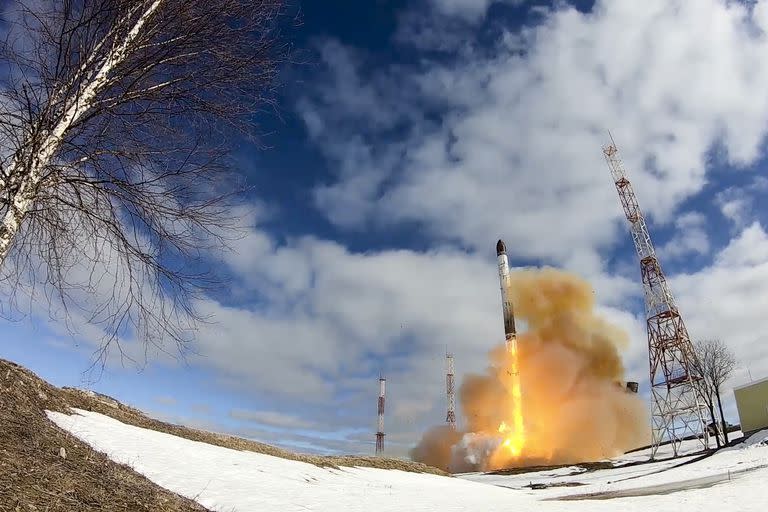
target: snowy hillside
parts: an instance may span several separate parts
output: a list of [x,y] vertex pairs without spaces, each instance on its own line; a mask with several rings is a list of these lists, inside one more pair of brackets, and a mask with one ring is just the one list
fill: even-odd
[[[76,415],[46,412],[52,421],[118,462],[127,464],[159,485],[217,511],[364,511],[368,512],[401,511],[530,511],[616,510],[617,505],[623,512],[644,511],[658,506],[679,510],[701,510],[716,502],[721,510],[763,510],[768,499],[765,483],[768,475],[768,447],[755,438],[750,446],[725,450],[709,458],[664,472],[670,464],[636,466],[628,470],[604,470],[581,475],[568,470],[511,476],[469,475],[459,478],[366,468],[330,469],[262,454],[223,448],[125,424],[97,413],[76,410]],[[540,501],[544,498],[634,488],[667,483],[671,487],[662,494],[600,500],[564,501]],[[750,468],[758,468],[732,475],[730,479],[668,494],[678,482]],[[523,488],[529,481],[546,479],[578,482],[572,487],[554,487],[541,491]],[[641,470],[641,479],[626,480],[633,473]]]

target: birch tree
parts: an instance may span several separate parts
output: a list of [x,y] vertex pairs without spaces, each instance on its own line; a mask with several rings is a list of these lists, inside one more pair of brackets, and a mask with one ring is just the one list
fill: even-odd
[[[710,339],[694,342],[697,369],[704,378],[707,404],[716,429],[721,431],[725,443],[728,444],[728,431],[721,400],[722,385],[732,376],[737,364],[734,353],[719,339]],[[714,405],[716,401],[721,425],[717,427],[714,412]]]
[[710,423],[716,442],[717,448],[721,448],[723,438],[721,430],[721,425],[715,410],[715,393],[710,381],[706,376],[708,359],[704,345],[707,342],[697,341],[694,344],[694,355],[696,356],[692,361],[692,365],[696,375],[700,375],[703,379],[700,385],[702,393],[702,397],[709,412],[710,418]]
[[5,30],[0,49],[0,278],[5,294],[5,311],[15,303],[21,288],[46,299],[56,317],[71,323],[74,314],[86,325],[97,326],[103,334],[101,349],[127,335],[161,348],[170,340],[182,348],[200,317],[194,303],[206,286],[214,282],[206,264],[211,250],[225,244],[234,227],[230,201],[241,188],[227,158],[235,136],[253,137],[255,116],[272,104],[275,76],[287,52],[277,31],[282,0],[38,0],[14,2],[6,9]]

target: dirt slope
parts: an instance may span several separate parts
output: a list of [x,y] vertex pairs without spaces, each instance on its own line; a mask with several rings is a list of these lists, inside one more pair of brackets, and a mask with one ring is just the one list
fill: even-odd
[[[76,400],[67,392],[50,385],[29,371],[11,362],[0,359],[0,510],[5,511],[146,511],[160,512],[203,511],[208,510],[189,499],[183,498],[156,485],[126,466],[115,463],[54,425],[44,414],[45,409],[68,413],[70,406],[84,406],[83,402]],[[59,454],[63,447],[65,459]]]

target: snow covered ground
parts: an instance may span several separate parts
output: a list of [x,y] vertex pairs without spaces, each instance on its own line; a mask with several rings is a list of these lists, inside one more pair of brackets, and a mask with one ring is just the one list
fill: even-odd
[[[193,499],[212,510],[232,512],[261,511],[364,511],[368,512],[403,511],[541,511],[546,512],[615,510],[618,505],[623,512],[643,511],[664,506],[677,511],[705,509],[715,503],[722,510],[763,511],[768,500],[768,467],[740,473],[731,480],[667,494],[597,500],[569,501],[539,501],[558,496],[636,488],[651,485],[675,483],[693,478],[768,465],[768,446],[756,444],[747,447],[724,450],[711,457],[686,466],[666,470],[672,463],[660,463],[571,475],[569,468],[513,476],[467,475],[457,478],[365,468],[324,469],[308,464],[255,453],[222,448],[128,425],[96,413],[77,410],[72,416],[48,411],[49,418],[61,427],[118,462],[125,463],[163,487]],[[533,490],[522,486],[535,481],[576,481],[587,485]]]
[[[739,477],[746,470],[768,466],[768,447],[746,448],[741,446],[724,449],[712,456],[686,465],[698,457],[703,446],[697,441],[684,441],[681,446],[682,458],[664,460],[673,454],[670,446],[662,446],[657,453],[658,462],[635,465],[623,465],[648,460],[651,450],[644,450],[627,454],[612,460],[616,468],[591,471],[575,466],[511,475],[495,475],[479,473],[470,473],[459,476],[463,479],[511,488],[539,498],[550,498],[576,494],[622,492],[633,490],[643,490],[650,487],[671,487],[676,483],[681,487]],[[751,437],[752,444],[768,437],[768,431]],[[731,439],[742,437],[741,431],[730,434]],[[531,484],[551,487],[531,489]]]

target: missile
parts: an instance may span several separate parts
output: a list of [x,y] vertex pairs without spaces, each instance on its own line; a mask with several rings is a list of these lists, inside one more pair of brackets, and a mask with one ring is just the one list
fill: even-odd
[[510,345],[516,341],[516,330],[515,326],[513,305],[509,293],[509,265],[504,242],[500,239],[497,243],[496,247],[502,302],[504,326],[507,349],[510,349]]

